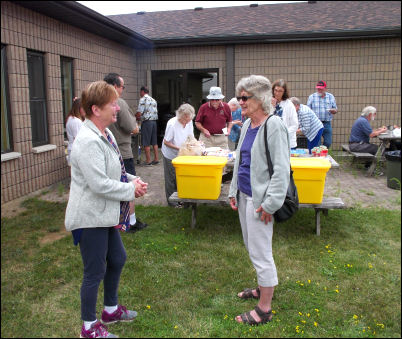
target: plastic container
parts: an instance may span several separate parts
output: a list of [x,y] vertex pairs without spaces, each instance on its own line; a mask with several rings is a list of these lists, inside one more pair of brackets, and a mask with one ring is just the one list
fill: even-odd
[[172,163],[175,168],[176,173],[177,189],[178,197],[184,199],[216,200],[220,196],[223,169],[227,162],[227,157],[209,156],[180,156],[173,159]]
[[330,160],[323,158],[315,158],[311,157],[309,158],[292,158],[290,159],[294,180],[298,191],[299,201],[300,203],[319,204],[322,202],[325,184],[326,174],[331,166]]
[[386,172],[387,176],[387,187],[390,188],[394,189],[401,190],[401,152],[402,151],[398,150],[397,151],[393,151],[385,152],[385,157],[387,161],[387,168]]

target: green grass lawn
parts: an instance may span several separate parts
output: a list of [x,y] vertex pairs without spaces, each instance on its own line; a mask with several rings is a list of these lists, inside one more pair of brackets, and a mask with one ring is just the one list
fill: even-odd
[[[122,274],[119,292],[120,303],[138,311],[138,317],[133,323],[113,324],[108,329],[121,337],[348,337],[401,337],[401,211],[362,209],[333,210],[321,220],[321,236],[315,236],[314,210],[302,209],[289,222],[274,226],[273,251],[279,278],[272,305],[275,314],[272,322],[262,326],[252,327],[234,322],[235,316],[254,307],[257,300],[241,300],[235,295],[246,287],[256,287],[256,276],[243,244],[237,213],[229,209],[203,205],[198,207],[197,228],[190,228],[191,210],[152,206],[137,206],[137,214],[151,226],[134,234],[121,234],[127,253],[127,261]],[[79,249],[73,245],[71,235],[42,246],[40,240],[45,236],[63,229],[66,203],[47,202],[34,198],[24,202],[27,211],[14,218],[1,218],[1,337],[78,337],[82,323],[80,316],[80,289],[82,277],[82,264]],[[103,306],[103,286],[101,284],[97,309],[99,317]]]

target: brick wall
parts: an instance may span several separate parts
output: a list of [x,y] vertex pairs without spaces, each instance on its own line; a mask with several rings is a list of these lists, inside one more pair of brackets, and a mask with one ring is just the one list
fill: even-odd
[[204,68],[219,68],[219,83],[225,96],[227,86],[234,86],[243,77],[252,74],[260,74],[269,78],[272,82],[280,78],[287,80],[291,96],[298,96],[305,105],[309,95],[314,92],[317,81],[326,80],[328,87],[328,91],[335,96],[339,110],[333,121],[333,149],[340,149],[340,145],[348,141],[351,126],[364,107],[369,105],[376,106],[378,113],[373,127],[394,124],[401,125],[400,75],[401,69],[401,46],[399,38],[344,41],[304,42],[240,45],[235,46],[235,84],[226,84],[226,72],[225,47],[218,46],[169,48],[158,49],[151,51],[137,51],[137,66],[139,83],[146,83],[151,87],[149,74],[153,70],[166,70]]
[[[109,72],[117,72],[124,77],[126,90],[123,96],[131,106],[137,103],[138,91],[137,84],[135,54],[132,49],[94,35],[6,1],[1,1],[1,43],[6,45],[8,75],[9,79],[10,107],[12,118],[13,147],[15,152],[21,153],[21,157],[13,160],[1,161],[1,201],[4,203],[58,182],[69,177],[69,170],[65,158],[64,135],[64,123],[62,103],[60,56],[74,58],[74,87],[75,95],[79,96],[83,88],[90,82],[103,79],[104,75]],[[47,99],[48,125],[50,144],[56,145],[56,149],[41,153],[33,153],[31,139],[31,123],[29,97],[27,59],[27,49],[33,50],[45,53],[45,63]]]

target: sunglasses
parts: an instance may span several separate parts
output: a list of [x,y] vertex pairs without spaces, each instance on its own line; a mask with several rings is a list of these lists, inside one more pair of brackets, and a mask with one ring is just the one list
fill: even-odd
[[244,96],[236,97],[236,98],[238,101],[239,103],[241,99],[244,103],[245,102],[249,99],[255,96],[253,95],[249,96]]

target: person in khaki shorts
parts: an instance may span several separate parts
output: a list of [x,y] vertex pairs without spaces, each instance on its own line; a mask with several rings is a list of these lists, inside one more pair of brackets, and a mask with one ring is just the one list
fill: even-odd
[[[229,149],[228,144],[228,135],[230,134],[232,125],[232,117],[230,108],[228,104],[222,101],[223,97],[220,87],[211,87],[210,92],[207,98],[209,101],[201,106],[196,117],[195,124],[200,133],[199,141],[202,141],[206,147],[220,147],[224,149]],[[227,127],[226,133],[222,130]]]

